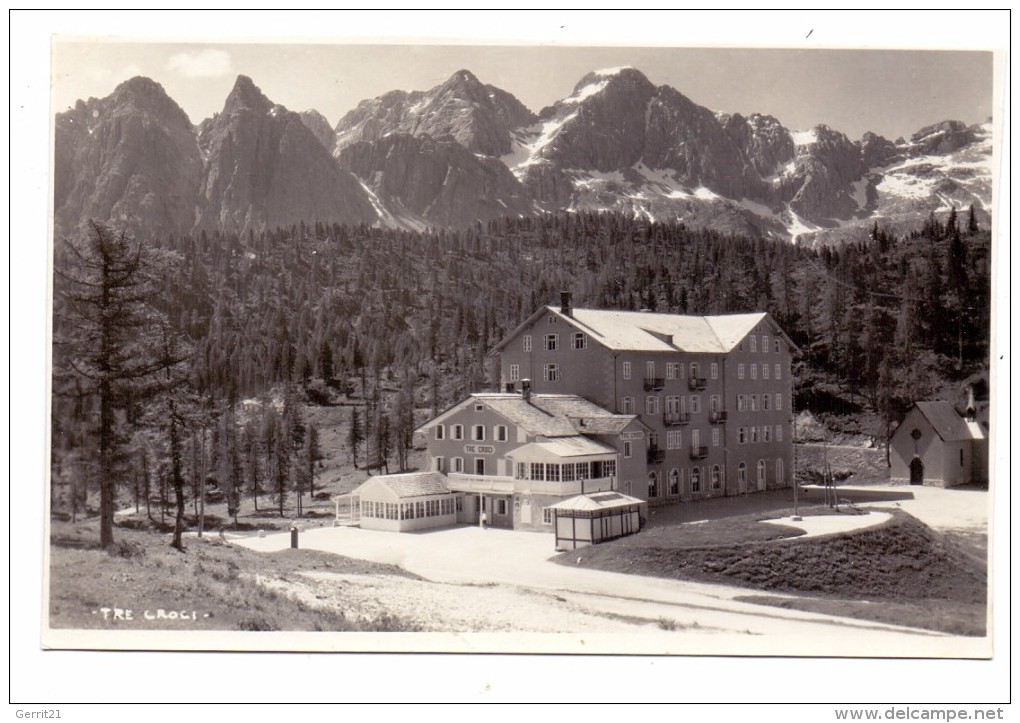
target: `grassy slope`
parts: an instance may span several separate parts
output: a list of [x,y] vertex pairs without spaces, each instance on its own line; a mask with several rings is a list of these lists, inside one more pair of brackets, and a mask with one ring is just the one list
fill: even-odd
[[[112,629],[343,631],[348,630],[397,631],[410,629],[401,620],[390,617],[366,620],[356,609],[334,612],[305,606],[262,586],[257,579],[284,579],[301,571],[318,569],[351,574],[384,574],[410,576],[398,568],[307,550],[289,550],[272,554],[261,554],[219,541],[215,534],[201,540],[186,537],[187,550],[182,554],[169,546],[169,537],[161,532],[117,528],[117,542],[110,553],[97,548],[98,533],[93,524],[73,526],[55,521],[51,530],[50,625],[55,628]],[[196,611],[196,620],[143,620],[143,612],[161,609]],[[100,609],[116,607],[133,609],[135,621],[104,620]]]
[[[786,539],[755,539],[760,514],[693,525],[655,529],[583,550],[581,566],[634,574],[743,586],[754,590],[812,595],[815,599],[804,602],[775,599],[769,603],[967,634],[984,634],[987,575],[984,561],[964,551],[959,545],[900,511],[888,523],[846,534],[798,539],[785,534]],[[576,564],[577,554],[562,554],[557,560],[564,564]]]

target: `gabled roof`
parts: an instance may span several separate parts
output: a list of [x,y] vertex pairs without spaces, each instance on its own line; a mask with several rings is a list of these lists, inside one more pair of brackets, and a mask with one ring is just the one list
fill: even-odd
[[[768,317],[765,312],[708,316],[702,316],[594,309],[574,309],[569,316],[553,305],[541,308],[500,342],[490,353],[498,352],[539,317],[551,313],[578,329],[585,332],[596,342],[612,350],[623,351],[680,351],[694,353],[726,353],[733,350],[760,322]],[[773,323],[775,330],[793,350],[798,348],[781,329]]]
[[969,440],[984,436],[975,437],[974,430],[981,431],[976,425],[970,426],[966,420],[959,415],[953,405],[946,401],[921,401],[914,404],[942,440],[947,442]]
[[577,421],[583,419],[586,425],[593,424],[601,431],[589,431],[593,434],[604,434],[603,428],[624,427],[635,419],[635,415],[616,415],[576,395],[554,394],[532,394],[528,401],[520,393],[476,393],[424,424],[418,429],[425,430],[442,422],[460,410],[476,403],[481,403],[504,418],[511,424],[524,430],[527,435],[547,437],[572,437],[581,432],[590,433],[586,427],[580,427]]
[[389,489],[397,498],[406,498],[446,494],[450,492],[445,475],[439,472],[421,472],[419,473],[412,473],[388,475],[378,475],[371,477],[354,490],[354,494],[358,494],[364,489],[371,486],[382,485]]

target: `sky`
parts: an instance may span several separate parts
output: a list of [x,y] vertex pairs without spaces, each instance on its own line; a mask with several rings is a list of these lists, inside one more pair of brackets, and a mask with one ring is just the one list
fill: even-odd
[[270,99],[298,112],[314,107],[333,125],[359,102],[395,89],[427,91],[461,69],[471,70],[481,81],[509,91],[535,112],[568,95],[584,74],[600,68],[629,65],[643,71],[655,85],[670,85],[699,104],[716,111],[771,114],[792,130],[804,130],[822,122],[857,140],[868,130],[890,138],[906,137],[927,125],[952,118],[970,124],[984,122],[992,115],[992,52],[983,51],[857,50],[817,48],[553,47],[531,44],[494,46],[462,45],[358,45],[320,42],[206,43],[119,42],[58,36],[53,45],[53,108],[64,111],[80,98],[105,97],[122,81],[139,74],[158,81],[196,124],[220,110],[238,74],[249,75]]

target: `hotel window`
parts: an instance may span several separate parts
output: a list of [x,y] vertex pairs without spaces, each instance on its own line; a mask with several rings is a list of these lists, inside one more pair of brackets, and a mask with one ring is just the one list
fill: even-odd
[[719,367],[718,363],[712,362],[710,368],[710,373],[711,379],[716,380],[718,379]]
[[646,379],[655,379],[655,361],[646,361],[646,369],[645,373]]
[[575,481],[575,465],[572,463],[561,464],[561,477],[563,482],[568,482]]
[[659,400],[657,396],[648,396],[646,399],[646,404],[645,415],[659,415]]
[[545,382],[555,382],[559,380],[558,364],[545,364],[543,370],[543,377]]
[[783,425],[779,424],[781,425],[776,425],[775,430],[775,438],[777,442],[783,442]]
[[777,393],[775,396],[775,407],[776,411],[782,411],[782,394]]
[[445,437],[445,426],[440,424],[435,427],[435,439],[439,440],[443,440]]
[[721,395],[712,395],[710,399],[710,412],[718,412],[722,411]]
[[530,475],[529,479],[539,481],[545,481],[545,467],[544,463],[538,463],[532,462],[530,465]]
[[582,332],[574,332],[572,337],[573,343],[572,345],[574,350],[581,350],[586,348],[587,344],[587,336]]
[[783,459],[780,458],[776,460],[775,470],[776,474],[776,483],[781,486],[785,480]]
[[747,427],[738,427],[738,444],[745,444],[747,440]]
[[614,459],[603,461],[602,466],[602,477],[615,477],[617,472],[616,467],[616,460]]
[[757,378],[757,364],[751,364],[750,367],[750,376],[752,380],[756,380]]
[[772,426],[767,425],[762,428],[762,441],[767,443],[772,441],[771,438]]
[[699,366],[697,362],[691,362],[689,366],[690,374],[690,378],[698,378]]
[[507,514],[507,501],[504,499],[497,500],[496,513],[497,515],[504,516]]
[[750,429],[750,443],[757,443],[759,440],[759,428],[756,426],[752,426]]
[[556,351],[558,346],[558,334],[547,334],[544,339],[544,347],[546,351]]
[[681,430],[668,430],[666,434],[667,445],[667,449],[677,449],[681,448]]
[[699,414],[701,410],[700,403],[700,395],[691,395],[690,400],[690,409],[692,414]]
[[556,482],[560,482],[560,465],[547,463],[545,466],[546,477],[546,481]]
[[669,380],[674,380],[680,378],[681,368],[682,370],[681,364],[674,362],[666,362],[666,378]]
[[658,474],[654,471],[649,473],[648,480],[648,495],[649,499],[657,498],[659,494]]
[[781,365],[777,363],[777,364],[774,365],[774,378],[777,380],[781,379]]
[[757,412],[759,408],[759,398],[757,394],[750,395],[750,412]]
[[452,463],[453,467],[452,471],[456,473],[461,473],[464,471],[463,464],[463,458],[459,457],[454,457],[456,458],[452,458]]
[[553,324],[557,323],[558,319],[555,315],[550,315],[547,319],[548,324]]
[[520,368],[519,364],[510,364],[509,379],[511,381],[518,381],[520,378]]
[[746,395],[738,394],[737,397],[737,412],[746,412]]
[[485,467],[485,458],[475,458],[474,463],[474,474],[482,476],[486,474]]
[[580,462],[575,464],[575,476],[577,480],[589,479],[591,477],[590,462]]
[[472,441],[485,441],[485,429],[484,425],[472,425]]
[[479,412],[484,411],[484,405],[480,403],[476,403],[474,406],[474,411]]
[[532,352],[532,337],[529,335],[525,335],[523,338],[523,352]]
[[746,463],[742,462],[738,466],[738,484],[740,489],[743,490],[746,486],[747,468]]
[[770,368],[768,364],[762,364],[762,378],[765,380],[769,380],[770,376]]
[[712,489],[721,489],[721,469],[719,465],[713,465],[711,475],[711,481]]
[[634,398],[630,396],[626,396],[621,399],[621,414],[634,414]]
[[697,493],[701,491],[700,487],[701,471],[699,467],[692,467],[690,474],[690,485],[692,493]]
[[553,508],[547,507],[543,509],[543,524],[548,525],[553,524],[554,514]]
[[516,465],[516,470],[515,479],[527,479],[527,463],[522,462],[518,462]]
[[759,460],[757,466],[757,479],[759,488],[765,488],[766,484],[766,465],[764,460]]
[[674,468],[669,472],[669,489],[668,494],[674,496],[680,495],[680,473],[678,469]]
[[769,339],[768,335],[762,335],[762,349],[763,353],[768,353],[769,347]]
[[463,431],[463,425],[458,424],[452,425],[451,432],[451,438],[456,440],[460,440],[464,438]]
[[623,441],[623,454],[624,458],[630,458],[632,455],[632,441]]
[[774,341],[774,352],[779,354],[781,350],[780,341],[777,337]]
[[712,446],[716,447],[720,446],[720,437],[721,439],[720,429],[717,427],[712,427]]
[[504,425],[497,425],[495,428],[495,441],[503,442],[507,441],[508,437],[508,428]]
[[750,339],[750,352],[754,353],[757,352],[757,337],[751,334]]
[[441,455],[433,458],[433,471],[442,472],[444,471],[444,459]]
[[631,362],[627,361],[622,362],[622,377],[627,380],[631,379]]
[[743,363],[739,363],[737,368],[738,378],[739,380],[743,380],[745,377],[745,366]]
[[762,397],[762,411],[770,411],[771,405],[771,398],[769,394],[763,394]]

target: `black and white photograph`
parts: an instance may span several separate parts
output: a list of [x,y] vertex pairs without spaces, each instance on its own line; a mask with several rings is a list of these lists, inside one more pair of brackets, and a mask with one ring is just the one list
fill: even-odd
[[[62,651],[244,651],[354,654],[448,654],[462,666],[477,654],[737,662],[752,676],[775,658],[879,661],[988,662],[1000,657],[993,590],[1009,583],[1009,550],[997,548],[992,519],[1008,502],[1003,360],[1001,258],[1004,157],[1003,47],[978,41],[967,47],[815,42],[809,16],[784,40],[756,42],[525,41],[388,35],[339,38],[235,34],[51,34],[44,188],[48,212],[32,228],[48,228],[45,313],[45,460],[22,481],[42,502],[42,526],[16,545],[40,544],[42,657]],[[867,694],[835,689],[820,700],[868,700]]]

